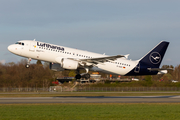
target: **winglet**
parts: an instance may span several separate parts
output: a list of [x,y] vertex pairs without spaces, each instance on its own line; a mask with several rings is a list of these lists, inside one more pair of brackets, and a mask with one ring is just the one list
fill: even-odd
[[130,54],[128,54],[123,56],[126,58],[127,60]]

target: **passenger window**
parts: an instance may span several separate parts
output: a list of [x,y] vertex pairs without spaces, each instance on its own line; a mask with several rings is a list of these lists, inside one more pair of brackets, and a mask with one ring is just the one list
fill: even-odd
[[24,43],[21,44],[24,46]]

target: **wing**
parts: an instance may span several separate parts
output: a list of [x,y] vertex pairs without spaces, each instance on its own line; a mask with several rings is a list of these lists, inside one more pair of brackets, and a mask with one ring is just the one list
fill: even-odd
[[119,58],[126,57],[122,55],[118,55],[114,56],[102,57],[97,58],[83,59],[67,58],[78,62],[80,66],[84,68],[85,67],[91,67],[97,64],[103,64],[105,62],[113,61]]
[[120,55],[116,55],[116,56],[102,57],[98,58],[84,59],[80,59],[80,61],[85,62],[96,64],[102,63],[110,61],[113,61],[117,59],[117,58],[121,58],[126,56]]

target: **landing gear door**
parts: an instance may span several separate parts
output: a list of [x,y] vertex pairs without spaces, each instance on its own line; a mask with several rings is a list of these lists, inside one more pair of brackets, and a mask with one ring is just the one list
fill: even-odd
[[134,71],[135,73],[139,73],[140,71],[140,64],[139,62],[137,66],[136,66]]
[[35,52],[36,45],[36,41],[32,41],[31,40],[30,45],[29,51],[34,52]]

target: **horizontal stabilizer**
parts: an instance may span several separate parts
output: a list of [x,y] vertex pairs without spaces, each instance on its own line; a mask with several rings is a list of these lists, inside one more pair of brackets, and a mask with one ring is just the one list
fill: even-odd
[[168,70],[174,70],[171,68],[160,68],[162,69],[158,68],[147,68],[148,70],[153,71],[158,71],[157,75],[158,74],[167,74],[168,72]]
[[174,70],[171,68],[160,68],[162,69],[158,68],[147,68],[148,70],[152,71],[156,71],[169,70]]
[[159,74],[167,74],[169,72],[166,70],[162,70],[157,73]]

